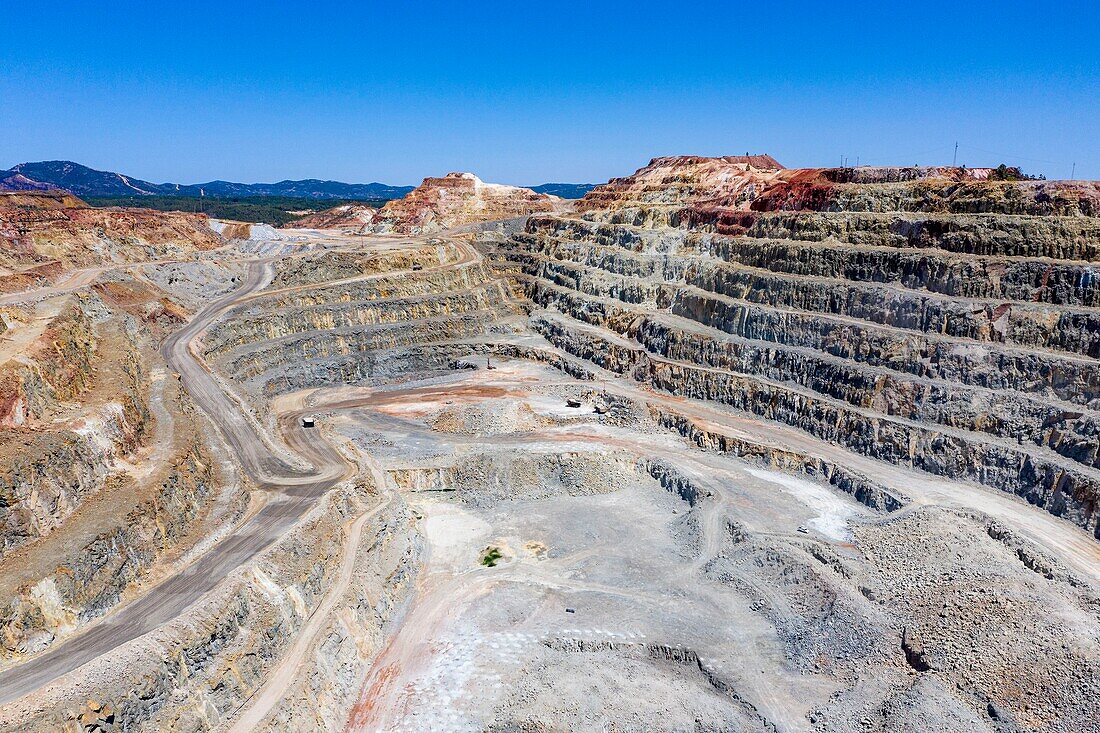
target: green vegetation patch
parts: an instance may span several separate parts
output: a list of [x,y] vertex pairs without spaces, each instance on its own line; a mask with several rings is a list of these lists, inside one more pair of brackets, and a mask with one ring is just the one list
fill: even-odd
[[493,546],[488,546],[483,552],[480,560],[480,564],[486,567],[495,567],[498,561],[503,558],[503,554],[499,547]]
[[146,196],[100,197],[91,196],[83,199],[90,205],[96,207],[130,207],[147,208],[162,211],[176,211],[192,213],[202,213],[214,218],[282,226],[304,215],[300,212],[314,212],[350,203],[361,204],[377,208],[385,204],[385,199],[350,200],[346,199],[321,199],[271,196],[229,197],[224,198],[183,196]]

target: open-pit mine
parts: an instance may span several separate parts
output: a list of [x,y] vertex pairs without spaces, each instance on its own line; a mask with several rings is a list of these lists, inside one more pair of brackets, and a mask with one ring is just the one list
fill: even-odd
[[279,228],[140,209],[94,208],[57,190],[0,195],[0,731],[475,731],[519,733],[575,732],[1100,732],[1100,183],[1028,180],[1011,169],[895,168],[786,169],[768,155],[661,158],[572,202],[456,173],[433,179],[380,209],[345,205]]

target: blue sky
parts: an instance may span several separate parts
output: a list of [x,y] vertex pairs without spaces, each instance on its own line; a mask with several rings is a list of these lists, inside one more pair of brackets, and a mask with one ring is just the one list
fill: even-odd
[[487,180],[526,184],[548,181],[601,181],[631,172],[655,155],[769,152],[787,166],[837,165],[842,157],[877,164],[949,163],[957,140],[960,162],[974,166],[1007,162],[1052,177],[1100,178],[1100,2],[987,2],[977,11],[964,2],[581,2],[234,2],[181,2],[8,2],[0,17],[0,168],[28,160],[69,159],[154,181],[195,182],[219,178],[249,182],[308,177],[410,184],[452,170],[472,170]]

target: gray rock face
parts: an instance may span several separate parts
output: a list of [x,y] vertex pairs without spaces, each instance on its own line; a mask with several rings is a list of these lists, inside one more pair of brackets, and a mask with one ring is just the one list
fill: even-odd
[[[737,209],[695,204],[678,208],[674,199],[587,211],[582,218],[532,216],[524,232],[492,243],[493,258],[545,312],[532,320],[537,330],[561,350],[673,394],[718,402],[792,426],[874,458],[1009,491],[1100,536],[1100,309],[1100,224],[1087,203],[1047,206],[1045,186],[962,185],[947,189],[906,182],[842,184],[822,198],[795,199],[799,211]],[[767,193],[751,209],[773,207]]]
[[[213,329],[205,340],[208,357],[214,359],[228,375],[251,386],[260,394],[271,395],[307,386],[368,381],[405,373],[447,369],[450,362],[471,352],[470,342],[493,340],[493,335],[511,333],[521,325],[508,281],[491,273],[482,262],[435,272],[424,271],[415,278],[390,275],[357,282],[282,293],[277,291]],[[376,267],[405,267],[417,260],[406,255],[404,259],[390,257]],[[453,257],[453,250],[446,249],[439,254],[443,262]]]
[[[42,704],[19,719],[0,719],[0,731],[129,730],[209,731],[219,729],[262,684],[332,580],[333,567],[324,561],[341,545],[349,515],[363,510],[365,496],[358,490],[334,492],[293,531],[266,552],[257,566],[237,573],[188,612],[153,633],[130,642],[113,658],[100,658],[89,665],[91,672],[83,685],[56,687]],[[381,628],[397,609],[414,575],[415,550],[402,526],[409,519],[401,512],[373,523],[361,538],[365,556],[344,599],[354,612],[333,622],[315,673],[309,676],[304,690],[296,690],[298,710],[282,709],[280,716],[292,712],[338,718],[344,711],[316,709],[317,695],[351,687],[382,640]]]

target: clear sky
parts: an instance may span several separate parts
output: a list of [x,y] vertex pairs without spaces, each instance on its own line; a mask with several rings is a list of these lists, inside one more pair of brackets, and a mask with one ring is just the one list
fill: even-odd
[[199,182],[217,178],[248,182],[310,177],[406,184],[453,170],[471,170],[487,180],[525,184],[553,181],[598,182],[631,172],[656,155],[770,153],[787,166],[838,165],[842,157],[877,164],[949,163],[957,140],[960,163],[975,166],[1007,162],[1055,178],[1100,178],[1100,2],[989,1],[739,2],[445,2],[392,0],[388,2],[95,2],[6,2],[0,17],[0,168],[29,160],[68,159],[158,182]]

